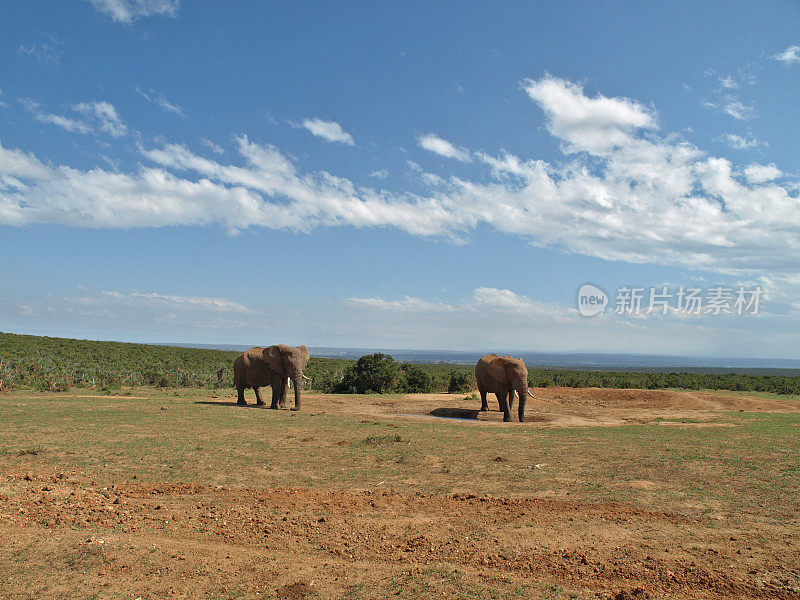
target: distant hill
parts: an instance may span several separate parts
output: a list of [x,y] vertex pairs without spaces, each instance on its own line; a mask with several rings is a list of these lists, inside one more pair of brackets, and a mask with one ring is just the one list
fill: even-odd
[[[474,364],[482,356],[490,352],[496,352],[522,358],[530,368],[565,368],[577,370],[638,371],[646,372],[677,371],[695,373],[716,373],[731,372],[755,375],[769,374],[800,375],[800,360],[788,359],[706,357],[692,357],[672,355],[582,353],[547,353],[502,349],[470,352],[438,350],[423,350],[375,348],[309,347],[313,356],[334,358],[353,359],[378,352],[391,355],[399,362],[431,364]],[[250,347],[238,345],[166,344],[177,346],[242,352]]]

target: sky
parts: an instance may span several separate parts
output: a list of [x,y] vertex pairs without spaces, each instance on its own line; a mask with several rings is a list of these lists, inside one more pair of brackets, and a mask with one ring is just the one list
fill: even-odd
[[[800,6],[795,2],[349,2],[345,3],[237,1],[225,4],[170,0],[5,1],[0,23],[0,331],[120,341],[505,351],[639,353],[800,359],[800,104]],[[585,284],[602,308],[588,314]]]

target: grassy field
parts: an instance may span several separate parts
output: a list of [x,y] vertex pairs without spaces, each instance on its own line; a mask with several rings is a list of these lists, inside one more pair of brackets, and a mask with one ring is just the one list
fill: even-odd
[[[1,533],[14,544],[0,551],[0,583],[12,584],[13,597],[207,597],[323,597],[585,598],[646,590],[649,598],[740,597],[800,597],[800,580],[790,561],[800,558],[796,536],[800,491],[800,414],[782,395],[779,410],[769,397],[741,397],[756,409],[655,412],[647,419],[616,426],[578,427],[467,421],[410,415],[420,400],[402,395],[346,397],[307,394],[302,413],[235,406],[232,390],[162,390],[137,387],[117,395],[21,392],[0,396]],[[128,517],[119,517],[109,495],[99,497],[105,513],[76,509],[70,493],[85,500],[105,489],[122,498]],[[688,561],[714,575],[719,586],[669,578]],[[429,404],[471,405],[475,400],[462,395],[431,396]],[[287,545],[303,556],[303,567],[293,572],[280,546]],[[655,579],[635,566],[648,558],[659,561]],[[606,570],[616,555],[626,555],[622,576]],[[605,565],[600,574],[579,576],[585,561]],[[63,586],[76,578],[88,581],[85,594]],[[449,504],[479,502],[465,515]],[[217,507],[228,528],[206,518]],[[675,406],[682,407],[688,392],[674,392]],[[254,523],[266,523],[272,539],[253,528]],[[572,569],[570,556],[577,551],[583,558]],[[101,550],[92,539],[114,540]],[[32,575],[22,565],[38,564]],[[514,556],[527,556],[524,568]],[[768,579],[780,571],[780,584]],[[140,576],[160,572],[151,581]]]
[[[0,437],[0,457],[34,457],[39,463],[154,481],[202,482],[235,487],[294,486],[337,489],[370,488],[380,483],[403,493],[421,492],[443,494],[462,492],[514,496],[570,496],[578,500],[640,502],[652,507],[683,512],[696,507],[733,514],[741,511],[776,519],[787,518],[796,509],[800,488],[800,413],[720,413],[710,427],[664,427],[665,419],[616,427],[570,428],[510,428],[477,433],[472,425],[453,420],[417,422],[409,419],[366,419],[338,413],[273,411],[227,405],[234,398],[228,390],[206,392],[134,390],[131,396],[99,397],[29,393],[18,394],[0,404],[0,420],[7,426]],[[652,489],[644,490],[631,482],[656,481]],[[400,395],[369,396],[390,401]]]

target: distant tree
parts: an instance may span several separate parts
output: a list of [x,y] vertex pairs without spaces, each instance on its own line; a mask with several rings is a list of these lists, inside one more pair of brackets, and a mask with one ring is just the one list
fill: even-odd
[[392,356],[379,353],[363,356],[345,371],[341,382],[336,390],[343,393],[385,393],[393,391],[401,375],[400,367]]
[[472,373],[461,370],[457,371],[453,370],[450,375],[450,379],[448,387],[448,392],[455,393],[467,392],[473,390],[477,385],[477,384]]
[[410,364],[404,364],[401,366],[405,376],[402,385],[402,390],[407,393],[429,393],[435,391],[434,377],[430,373],[418,365]]

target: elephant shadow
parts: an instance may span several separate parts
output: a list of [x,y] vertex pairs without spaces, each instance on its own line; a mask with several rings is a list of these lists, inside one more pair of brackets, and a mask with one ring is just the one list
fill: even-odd
[[480,412],[478,409],[471,409],[448,407],[432,409],[428,414],[435,417],[456,419],[477,420]]
[[195,401],[194,404],[208,405],[217,406],[227,406],[243,408],[255,408],[259,409],[268,408],[270,407],[267,405],[259,405],[251,403],[245,405],[239,404],[235,401],[217,401],[205,400],[203,401]]

